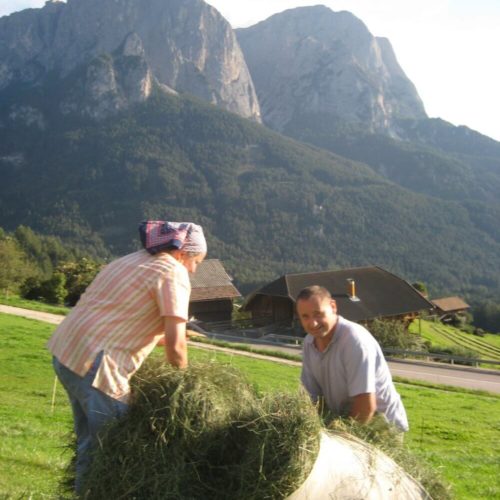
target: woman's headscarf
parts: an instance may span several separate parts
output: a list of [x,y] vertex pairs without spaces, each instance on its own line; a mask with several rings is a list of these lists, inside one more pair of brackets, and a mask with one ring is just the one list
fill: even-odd
[[152,254],[171,249],[179,249],[187,252],[198,253],[207,253],[207,246],[202,227],[193,223],[185,222],[149,221],[145,221],[140,224],[139,229],[142,244],[147,251]]

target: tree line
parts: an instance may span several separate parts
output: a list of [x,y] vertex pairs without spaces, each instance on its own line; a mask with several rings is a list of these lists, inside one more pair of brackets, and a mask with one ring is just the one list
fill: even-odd
[[[0,290],[4,295],[17,294],[25,299],[41,301],[49,304],[74,306],[108,258],[94,258],[81,249],[65,244],[59,237],[36,234],[30,227],[20,225],[10,234],[0,227]],[[472,316],[469,321],[479,328],[495,333],[500,333],[500,303],[488,300],[473,307]],[[427,288],[424,283],[418,282],[413,285],[426,294]]]
[[84,254],[81,250],[64,245],[60,238],[52,236],[38,235],[31,228],[24,226],[19,226],[14,232],[8,233],[0,227],[0,289],[4,295],[13,294],[18,294],[23,298],[45,302],[49,304],[74,306],[103,264],[103,261],[95,260]]

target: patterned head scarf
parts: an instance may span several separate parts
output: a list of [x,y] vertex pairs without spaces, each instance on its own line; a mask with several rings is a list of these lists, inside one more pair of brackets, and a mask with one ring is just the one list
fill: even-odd
[[151,254],[155,254],[159,252],[171,249],[179,249],[187,252],[200,253],[207,253],[207,246],[202,227],[193,223],[183,222],[151,221],[145,221],[140,224],[139,229],[142,245]]

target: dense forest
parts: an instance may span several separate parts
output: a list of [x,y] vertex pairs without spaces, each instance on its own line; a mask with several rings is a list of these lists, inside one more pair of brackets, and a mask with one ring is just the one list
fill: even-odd
[[500,289],[500,243],[496,234],[489,206],[484,207],[485,215],[479,224],[460,200],[440,197],[408,189],[364,163],[349,160],[326,151],[294,141],[248,121],[187,96],[171,96],[158,92],[145,103],[100,122],[59,114],[53,100],[58,92],[51,87],[17,91],[16,101],[20,107],[42,110],[44,126],[24,120],[9,121],[9,98],[0,101],[0,119],[9,126],[3,128],[0,149],[0,226],[10,233],[22,224],[40,234],[56,236],[69,247],[99,261],[138,248],[137,224],[146,218],[196,221],[204,226],[209,244],[209,257],[221,259],[243,293],[284,273],[378,265],[410,281],[425,281],[432,296],[457,293],[474,305],[498,296]]

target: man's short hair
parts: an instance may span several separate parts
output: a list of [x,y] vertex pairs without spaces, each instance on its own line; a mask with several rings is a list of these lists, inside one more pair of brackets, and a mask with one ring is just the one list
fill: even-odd
[[312,285],[314,286],[309,286],[301,290],[297,296],[296,301],[297,302],[300,300],[308,300],[313,297],[318,297],[322,300],[325,299],[332,300],[331,294],[325,287],[317,285]]

